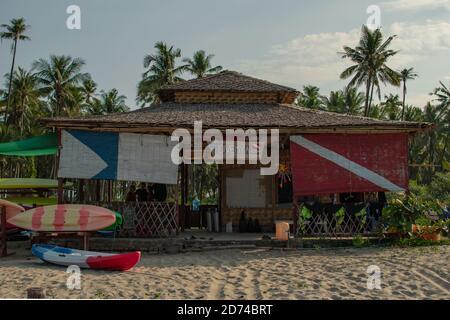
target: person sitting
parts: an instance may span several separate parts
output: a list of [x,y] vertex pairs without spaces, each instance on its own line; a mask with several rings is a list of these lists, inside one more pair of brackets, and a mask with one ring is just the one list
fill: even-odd
[[145,183],[141,183],[139,189],[137,189],[136,193],[137,197],[137,201],[140,202],[147,202],[148,200],[148,192]]
[[126,196],[125,202],[135,202],[136,200],[136,188],[134,184],[132,184]]
[[148,184],[147,188],[148,194],[147,201],[150,202],[154,201],[155,196],[154,195],[154,189],[153,185],[149,184]]

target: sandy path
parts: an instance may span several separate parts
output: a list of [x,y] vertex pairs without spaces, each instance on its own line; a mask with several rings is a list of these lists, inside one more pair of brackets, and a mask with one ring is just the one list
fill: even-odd
[[[130,272],[125,273],[82,270],[82,289],[71,291],[66,288],[67,273],[64,268],[43,263],[30,255],[29,251],[21,250],[14,256],[0,260],[0,298],[23,298],[27,287],[43,287],[48,297],[61,298],[87,298],[208,299],[450,299],[450,246],[420,248],[379,248],[357,249],[284,251],[259,249],[251,250],[230,250],[190,253],[171,255],[145,255],[137,267]],[[368,265],[378,265],[381,270],[381,290],[367,290],[367,269]]]

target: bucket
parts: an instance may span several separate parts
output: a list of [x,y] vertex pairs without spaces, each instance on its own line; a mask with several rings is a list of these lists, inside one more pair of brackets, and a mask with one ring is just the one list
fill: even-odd
[[289,238],[289,234],[290,230],[289,223],[282,221],[278,222],[276,222],[276,239],[279,240],[283,240],[287,241]]

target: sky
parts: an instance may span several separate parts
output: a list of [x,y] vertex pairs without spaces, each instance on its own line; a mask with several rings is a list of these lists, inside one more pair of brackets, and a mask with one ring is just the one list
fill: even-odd
[[[339,75],[350,63],[341,58],[339,53],[344,45],[355,46],[358,42],[361,26],[366,23],[369,16],[366,9],[371,5],[379,5],[382,31],[386,35],[397,35],[391,46],[400,52],[389,62],[389,66],[396,69],[413,67],[420,76],[408,84],[407,103],[423,107],[432,97],[428,94],[443,81],[447,86],[450,82],[450,0],[387,0],[383,1],[349,0],[226,0],[24,0],[0,0],[0,24],[7,23],[13,18],[24,17],[31,28],[28,34],[32,40],[18,43],[16,64],[28,69],[34,60],[48,57],[52,54],[80,57],[87,61],[84,71],[90,73],[100,89],[108,90],[114,88],[126,96],[128,105],[135,109],[136,87],[144,71],[143,56],[154,52],[154,43],[161,40],[181,49],[183,57],[191,57],[196,50],[202,49],[215,55],[212,64],[301,90],[304,85],[315,85],[321,88],[321,94],[326,95],[332,90],[343,89],[348,81],[338,79]],[[66,10],[69,5],[78,5],[81,11],[81,30],[70,30],[65,26],[69,15]],[[9,72],[11,61],[10,42],[4,40],[0,45],[0,75]],[[382,87],[382,94],[395,93],[401,94],[400,88]]]

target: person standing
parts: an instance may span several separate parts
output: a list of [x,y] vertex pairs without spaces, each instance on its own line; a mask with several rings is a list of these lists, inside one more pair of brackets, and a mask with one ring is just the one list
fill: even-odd
[[147,202],[148,200],[148,191],[145,183],[141,183],[139,189],[137,189],[136,193],[137,197],[137,201],[140,202]]
[[166,201],[167,197],[167,189],[165,184],[154,184],[153,188],[155,201],[162,202]]
[[126,196],[125,202],[135,202],[136,200],[136,188],[134,184],[132,184]]

